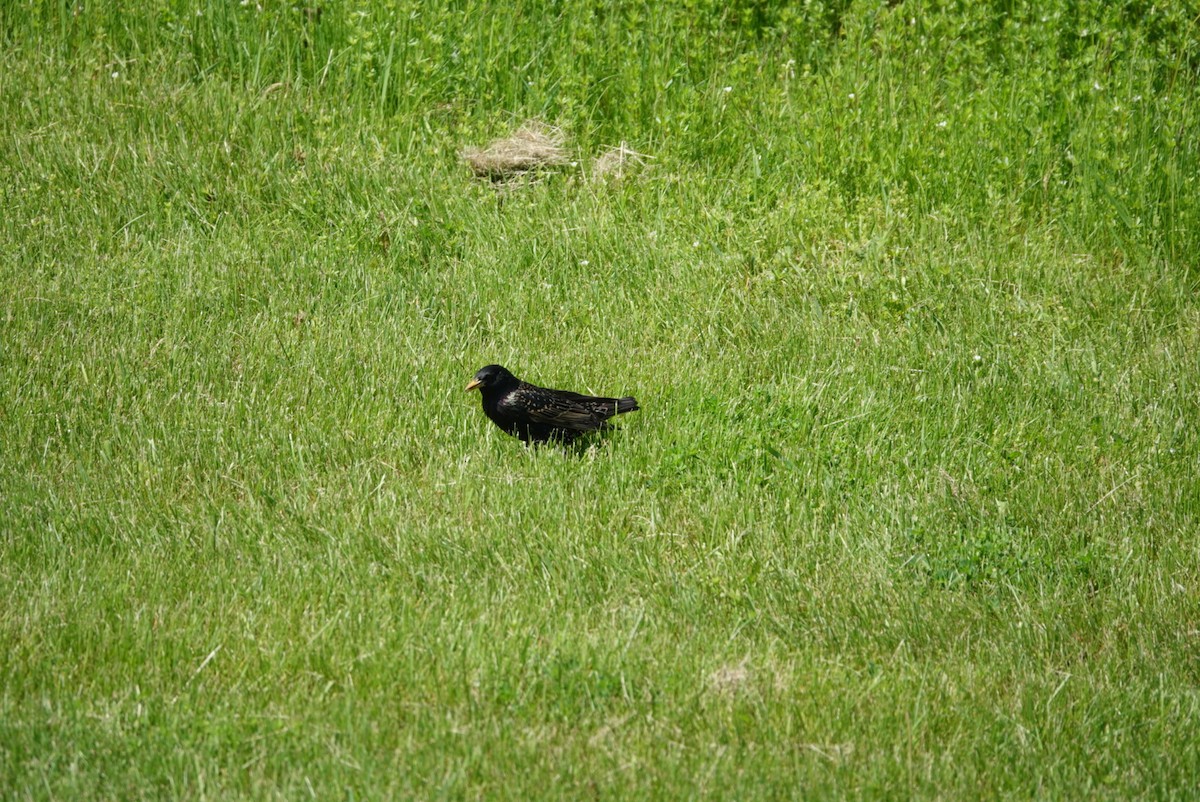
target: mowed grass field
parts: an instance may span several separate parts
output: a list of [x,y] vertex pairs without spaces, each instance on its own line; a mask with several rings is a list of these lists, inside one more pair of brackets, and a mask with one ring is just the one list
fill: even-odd
[[[0,16],[0,799],[764,799],[1195,798],[1200,787],[1200,22],[1195,4],[1159,2],[666,2],[149,3],[136,9],[12,0]],[[642,409],[581,449],[528,449],[490,425],[463,384],[491,361],[541,385],[637,397]],[[562,128],[573,163],[503,187],[474,179],[461,156],[531,119]],[[593,180],[597,156],[622,142],[646,156],[644,168]]]

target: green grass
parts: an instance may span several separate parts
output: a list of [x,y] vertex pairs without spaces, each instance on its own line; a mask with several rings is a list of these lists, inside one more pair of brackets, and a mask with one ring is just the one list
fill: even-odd
[[[97,4],[12,2],[0,11],[0,756],[0,798],[58,798],[1193,798],[1200,783],[1200,365],[1200,47],[1195,7],[1154,2],[906,3],[445,4],[324,2],[319,15],[285,5],[155,3],[132,15]],[[643,409],[586,450],[526,449],[491,426],[462,385],[489,361],[548,386],[636,395]],[[458,154],[537,116],[569,131],[578,166],[506,193],[472,181]],[[596,153],[623,140],[654,159],[643,175],[598,184],[585,178]]]

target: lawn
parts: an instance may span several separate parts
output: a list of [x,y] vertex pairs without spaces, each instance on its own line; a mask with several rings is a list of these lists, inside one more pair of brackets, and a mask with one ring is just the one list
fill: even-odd
[[[0,799],[765,799],[1196,798],[1200,769],[1200,14],[1192,3],[1080,0],[985,2],[453,2],[151,2],[124,12],[104,4],[10,0],[0,13]],[[463,387],[479,367],[495,361],[544,386],[638,398],[641,409],[577,448],[527,448],[492,425]],[[569,162],[503,183],[474,178],[462,155],[533,120],[562,133]],[[645,157],[622,173],[594,176],[601,154],[622,142]]]

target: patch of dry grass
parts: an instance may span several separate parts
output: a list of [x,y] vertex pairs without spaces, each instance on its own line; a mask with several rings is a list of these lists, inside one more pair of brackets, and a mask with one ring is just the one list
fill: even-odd
[[510,136],[494,140],[483,148],[469,148],[461,154],[476,176],[500,182],[541,169],[563,166],[569,162],[569,156],[566,146],[566,137],[561,129],[536,121],[528,121]]
[[606,149],[593,163],[591,174],[592,179],[596,181],[612,178],[621,179],[630,173],[642,170],[645,166],[649,157],[630,148],[626,142],[622,141],[619,146]]

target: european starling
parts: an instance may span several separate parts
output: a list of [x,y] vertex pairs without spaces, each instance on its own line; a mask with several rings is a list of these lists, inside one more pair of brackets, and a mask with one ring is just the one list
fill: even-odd
[[614,398],[594,397],[571,392],[538,387],[520,380],[500,365],[489,365],[479,370],[465,388],[468,392],[477,388],[481,391],[483,411],[501,429],[527,443],[557,442],[568,444],[580,435],[607,427],[607,420],[615,415],[640,409],[633,397]]

